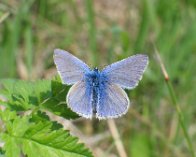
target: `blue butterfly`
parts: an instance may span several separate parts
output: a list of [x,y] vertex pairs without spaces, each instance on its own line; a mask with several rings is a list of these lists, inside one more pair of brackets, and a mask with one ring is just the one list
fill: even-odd
[[141,79],[144,72],[147,66],[148,62],[148,56],[141,54],[135,55],[107,66],[101,71],[96,68],[90,70],[89,66],[82,61],[66,51],[58,49],[54,49],[54,61],[56,65],[59,74],[61,78],[63,83],[69,85],[73,85],[68,92],[66,100],[69,107],[75,112],[81,116],[87,118],[91,118],[95,115],[97,119],[116,118],[121,116],[127,112],[129,107],[130,103],[129,99],[126,93],[123,89],[132,89],[136,87]]

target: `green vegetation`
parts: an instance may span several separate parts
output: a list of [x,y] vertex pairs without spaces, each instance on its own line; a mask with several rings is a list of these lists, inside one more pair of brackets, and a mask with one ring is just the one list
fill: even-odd
[[[195,0],[175,0],[167,1],[159,0],[155,1],[149,0],[133,1],[135,0],[111,1],[71,0],[67,1],[53,0],[26,0],[14,1],[0,0],[0,79],[0,103],[2,107],[0,112],[1,126],[0,140],[6,144],[0,147],[0,156],[17,157],[21,153],[31,157],[40,154],[40,156],[92,156],[89,150],[66,131],[62,127],[56,119],[52,120],[48,113],[71,121],[86,139],[79,138],[88,145],[95,156],[107,156],[118,155],[114,139],[111,135],[107,135],[108,127],[106,121],[79,120],[77,115],[69,110],[66,105],[65,98],[69,87],[61,85],[60,80],[54,77],[56,73],[52,57],[54,48],[59,48],[69,51],[93,67],[97,66],[101,69],[106,65],[137,53],[147,53],[150,59],[150,63],[139,86],[131,91],[127,91],[132,102],[132,106],[126,115],[115,120],[120,134],[120,139],[126,151],[127,156],[136,157],[171,157],[175,156],[182,157],[194,156],[196,145],[196,127],[195,120],[196,108],[195,104],[196,86],[196,77],[195,73],[196,61],[196,4]],[[170,78],[169,83],[165,80],[160,67],[160,61],[157,61],[153,45],[156,46]],[[95,142],[98,134],[102,137],[107,136]]]

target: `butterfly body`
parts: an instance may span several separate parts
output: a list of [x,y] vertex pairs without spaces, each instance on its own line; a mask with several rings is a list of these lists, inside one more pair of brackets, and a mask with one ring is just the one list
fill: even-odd
[[100,96],[100,92],[101,93],[103,92],[103,88],[101,87],[104,87],[107,81],[106,77],[103,75],[102,74],[98,69],[99,68],[93,68],[95,69],[88,71],[90,72],[85,73],[85,78],[84,80],[87,88],[89,88],[86,90],[90,90],[93,92],[90,92],[92,99],[91,97],[91,102],[93,110],[93,112],[95,115],[97,111],[97,107],[99,100]]
[[99,71],[98,68],[91,69],[83,62],[74,56],[64,50],[56,49],[54,53],[54,60],[58,71],[64,84],[73,85],[68,92],[66,100],[68,105],[73,111],[86,118],[91,118],[94,116],[99,119],[114,118],[118,117],[126,113],[129,107],[130,103],[129,99],[126,93],[123,89],[132,89],[136,87],[141,79],[144,71],[148,63],[148,57],[145,55],[138,55],[132,56],[120,61],[105,67],[103,70]]

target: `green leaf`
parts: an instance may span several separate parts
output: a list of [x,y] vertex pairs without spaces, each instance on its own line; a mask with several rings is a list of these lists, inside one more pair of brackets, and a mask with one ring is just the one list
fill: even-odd
[[[83,145],[85,144],[78,143],[78,138],[74,137],[70,135],[69,131],[63,130],[60,126],[57,130],[54,126],[55,123],[50,121],[45,113],[39,113],[32,116],[34,117],[26,116],[22,117],[18,116],[8,121],[4,121],[6,131],[1,134],[1,138],[5,143],[3,149],[7,157],[19,157],[23,154],[29,157],[46,157],[44,156],[51,157],[61,157],[65,156],[74,157],[92,157],[92,153]],[[35,120],[40,120],[39,122]]]
[[1,93],[8,99],[7,103],[3,103],[9,108],[13,110],[20,111],[32,110],[36,109],[40,110],[45,109],[59,116],[61,116],[65,118],[70,119],[78,118],[79,116],[75,113],[71,111],[68,107],[66,103],[66,96],[69,89],[69,87],[62,84],[60,79],[56,77],[53,81],[47,80],[40,80],[32,82],[28,81],[17,80],[9,79],[4,79],[0,80],[1,87],[0,92]]
[[50,83],[50,81],[48,80],[39,80],[34,82],[18,80],[10,79],[2,79],[0,82],[0,83],[2,87],[1,92],[8,100],[8,107],[18,111],[22,111],[26,110],[39,106],[40,103],[51,96]]
[[4,122],[12,120],[15,118],[16,118],[17,114],[16,116],[16,112],[10,112],[10,111],[6,109],[7,110],[2,111],[4,110],[0,110],[0,119],[4,121]]
[[20,155],[20,147],[18,145],[18,140],[15,138],[9,137],[11,136],[4,135],[3,138],[4,141],[6,141],[5,144],[3,148],[3,149],[7,152],[5,153],[6,157],[19,157]]
[[[32,122],[36,122],[34,123],[39,122],[51,122],[48,115],[44,112],[39,111],[34,114],[32,116],[30,120]],[[54,130],[58,129],[63,128],[63,126],[55,121],[53,121],[52,124],[52,128],[50,129]]]

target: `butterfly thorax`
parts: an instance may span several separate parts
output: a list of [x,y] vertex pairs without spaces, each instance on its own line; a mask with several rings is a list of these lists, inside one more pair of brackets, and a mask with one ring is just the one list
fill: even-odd
[[100,71],[96,68],[92,70],[85,75],[85,77],[86,83],[92,87],[98,87],[99,85]]

